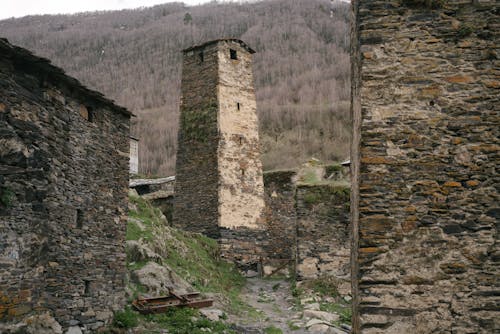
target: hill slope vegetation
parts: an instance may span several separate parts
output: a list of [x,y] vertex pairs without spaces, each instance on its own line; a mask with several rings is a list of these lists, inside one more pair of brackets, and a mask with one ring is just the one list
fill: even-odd
[[255,83],[263,150],[263,161],[266,169],[291,167],[314,156],[325,161],[342,159],[347,156],[350,137],[348,126],[350,122],[348,111],[349,87],[348,27],[349,9],[346,3],[323,0],[271,0],[241,4],[212,2],[204,5],[189,7],[181,3],[171,3],[143,9],[61,15],[30,16],[0,21],[0,36],[6,37],[13,43],[32,50],[37,54],[48,58],[90,87],[101,91],[138,115],[133,128],[133,134],[140,138],[140,167],[142,174],[174,174],[180,92],[181,50],[194,44],[222,37],[241,38],[258,51],[254,57]]

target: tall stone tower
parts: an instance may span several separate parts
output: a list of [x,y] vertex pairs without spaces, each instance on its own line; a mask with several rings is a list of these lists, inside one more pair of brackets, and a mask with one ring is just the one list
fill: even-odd
[[264,207],[264,195],[262,169],[259,153],[258,125],[253,81],[251,55],[255,52],[243,42],[235,39],[221,39],[183,50],[182,94],[176,172],[174,215],[174,225],[188,231],[199,232],[214,238],[221,238],[221,231],[258,230],[265,228],[262,218]]

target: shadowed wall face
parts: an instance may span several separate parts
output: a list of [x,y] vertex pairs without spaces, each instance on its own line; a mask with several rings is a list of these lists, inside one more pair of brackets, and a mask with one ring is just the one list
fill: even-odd
[[500,328],[498,305],[498,263],[499,257],[497,227],[500,209],[498,192],[499,138],[498,116],[499,94],[498,68],[499,64],[498,4],[493,1],[466,2],[460,1],[406,1],[392,2],[359,0],[352,2],[355,16],[352,42],[354,139],[352,152],[353,172],[352,205],[354,240],[353,249],[354,329],[358,333],[491,333]]
[[183,59],[182,80],[181,84],[182,96],[180,110],[180,122],[178,140],[178,149],[176,165],[176,175],[173,225],[189,231],[202,233],[217,239],[219,235],[218,218],[218,180],[219,182],[217,152],[219,137],[217,121],[218,113],[217,87],[218,83],[218,49],[217,44],[211,44],[202,48],[193,50],[185,53]]
[[27,50],[17,49],[14,58],[11,53],[14,49],[2,40],[0,46],[0,229],[0,322],[13,321],[33,313],[49,311],[66,329],[69,325],[81,325],[93,331],[112,320],[113,311],[123,308],[125,301],[125,241],[129,160],[129,115],[118,113],[81,92],[81,87],[54,80],[52,70],[47,62],[33,56],[27,61],[20,54],[27,55]]

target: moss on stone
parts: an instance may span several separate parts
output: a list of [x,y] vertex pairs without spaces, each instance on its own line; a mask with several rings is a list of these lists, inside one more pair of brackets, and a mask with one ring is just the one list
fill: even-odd
[[10,207],[15,197],[15,195],[10,188],[6,187],[0,187],[0,205],[6,207]]
[[457,39],[462,39],[470,35],[471,35],[474,30],[475,29],[471,26],[467,24],[461,24],[457,32]]
[[342,171],[342,166],[339,164],[333,164],[329,165],[326,165],[325,168],[325,173],[328,175],[333,174],[333,173]]
[[207,105],[206,107],[195,109],[197,110],[182,110],[180,117],[180,128],[182,132],[183,138],[186,141],[191,141],[206,142],[210,136],[215,134],[216,128],[214,125],[217,121],[217,105]]

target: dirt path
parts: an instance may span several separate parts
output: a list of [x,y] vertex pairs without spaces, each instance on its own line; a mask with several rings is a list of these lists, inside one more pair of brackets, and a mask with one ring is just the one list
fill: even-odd
[[345,328],[341,328],[339,321],[340,317],[335,311],[325,312],[320,310],[320,304],[324,304],[324,299],[312,293],[308,296],[303,294],[299,303],[301,306],[295,305],[289,282],[285,280],[272,280],[257,278],[249,278],[241,296],[241,298],[258,312],[258,316],[253,317],[229,316],[229,322],[237,325],[235,329],[239,334],[260,334],[264,333],[275,334],[344,334],[349,333],[349,329]]
[[293,303],[293,298],[290,292],[290,283],[284,280],[268,280],[257,278],[251,278],[247,280],[247,284],[242,293],[241,297],[246,303],[254,308],[261,314],[260,319],[246,319],[235,317],[230,321],[239,324],[239,329],[247,333],[261,333],[267,328],[277,328],[281,329],[282,333],[291,333],[298,334],[307,332],[298,330],[291,331],[288,325],[301,316],[301,313],[294,310]]

